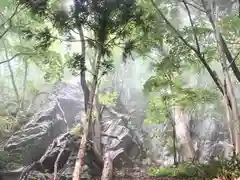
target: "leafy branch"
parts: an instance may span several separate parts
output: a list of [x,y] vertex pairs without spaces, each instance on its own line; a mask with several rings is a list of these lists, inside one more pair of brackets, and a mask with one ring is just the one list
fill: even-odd
[[166,23],[174,32],[181,41],[195,53],[204,66],[205,67],[212,78],[220,91],[223,93],[223,90],[219,82],[218,78],[209,65],[206,61],[204,57],[201,52],[197,51],[199,50],[193,46],[189,43],[188,43],[186,39],[184,39],[182,35],[179,32],[169,21],[163,13],[158,7],[154,0],[150,0],[152,4],[157,11],[158,13],[163,19]]

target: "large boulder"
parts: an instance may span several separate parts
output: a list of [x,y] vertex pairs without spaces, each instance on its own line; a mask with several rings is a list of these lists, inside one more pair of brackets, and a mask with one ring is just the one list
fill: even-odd
[[[51,143],[69,131],[69,129],[73,127],[78,123],[82,124],[84,120],[84,105],[83,94],[79,85],[60,83],[52,93],[49,93],[48,99],[39,111],[35,113],[34,117],[8,140],[4,148],[7,151],[22,153],[22,161],[23,165],[29,165],[41,159],[49,148]],[[106,106],[104,109],[101,121],[101,128],[104,135],[101,137],[101,141],[104,146],[104,150],[116,152],[116,157],[120,155],[119,153],[125,157],[132,160],[138,156],[141,148],[141,141],[140,132],[138,132],[131,125],[129,116],[124,114],[118,113],[114,107]],[[71,157],[75,158],[77,151],[76,147],[70,151],[74,153],[68,154],[67,159]],[[72,169],[67,170],[70,175]],[[58,147],[56,152],[61,151]],[[125,151],[119,151],[119,149],[123,149]]]
[[56,89],[50,94],[49,94],[47,102],[44,103],[39,111],[35,113],[31,120],[12,136],[7,142],[4,148],[6,151],[21,152],[23,159],[23,164],[27,165],[40,158],[54,138],[65,132],[75,124],[76,124],[75,119],[76,114],[80,112],[84,112],[83,94],[81,90],[78,86],[70,84],[60,83],[56,85]]

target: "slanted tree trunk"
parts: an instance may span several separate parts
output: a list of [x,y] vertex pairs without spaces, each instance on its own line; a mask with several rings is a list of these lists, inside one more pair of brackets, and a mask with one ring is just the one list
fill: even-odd
[[[17,102],[17,111],[18,111],[20,107],[20,97],[16,83],[13,71],[11,65],[10,61],[7,61],[8,68],[10,73],[11,81],[15,94]],[[4,48],[5,54],[5,58],[8,59],[9,59],[8,52],[5,42],[3,41]],[[19,112],[15,112],[17,113]]]
[[[234,121],[233,122],[234,125],[230,124],[231,129],[232,128],[230,133],[234,132],[235,133],[235,137],[234,138],[232,137],[235,141],[234,146],[235,144],[235,150],[236,154],[239,154],[240,152],[240,140],[239,117],[240,117],[237,105],[236,98],[233,88],[229,73],[225,66],[224,68],[223,66],[224,71],[224,75],[226,79],[226,87],[228,91],[228,94],[227,94],[230,100],[232,109],[228,112],[233,114],[229,117],[232,117]],[[230,122],[232,122],[231,120]]]
[[[213,16],[208,16],[210,17],[212,25],[214,28],[216,36],[219,54],[222,66],[224,78],[224,86],[225,92],[224,96],[230,101],[231,109],[232,110],[228,109],[229,105],[226,105],[227,117],[229,118],[233,118],[233,121],[229,120],[229,127],[231,128],[230,135],[233,141],[234,140],[235,140],[234,147],[235,152],[233,153],[239,154],[240,152],[240,121],[239,123],[240,114],[238,110],[237,102],[232,83],[227,64],[226,59],[230,60],[232,61],[228,63],[231,63],[229,67],[231,67],[237,79],[238,79],[238,75],[239,71],[235,66],[235,62],[234,61],[228,48],[227,47],[225,42],[221,34],[216,22],[218,19],[219,7],[218,6],[214,7],[211,8],[217,8],[212,10],[215,10],[216,15],[215,22],[211,18]],[[235,137],[233,138],[232,132],[233,133],[234,132],[235,133]],[[231,66],[232,64],[234,62],[233,66]]]

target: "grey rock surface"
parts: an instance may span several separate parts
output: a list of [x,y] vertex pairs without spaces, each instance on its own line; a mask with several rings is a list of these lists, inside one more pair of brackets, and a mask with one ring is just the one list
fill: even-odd
[[[21,152],[23,160],[23,166],[28,165],[40,159],[54,139],[67,132],[71,127],[84,120],[84,105],[83,94],[79,85],[61,83],[56,86],[54,91],[49,95],[48,100],[42,107],[32,118],[30,122],[25,125],[18,131],[12,135],[5,145],[4,150],[15,152]],[[117,113],[111,113],[113,108],[108,106],[104,111],[101,123],[102,129],[105,135],[102,137],[101,142],[105,147],[105,151],[110,151],[123,152],[118,150],[122,148],[129,157],[134,158],[139,154],[140,148],[140,140],[139,135],[135,133],[127,123],[128,116]]]

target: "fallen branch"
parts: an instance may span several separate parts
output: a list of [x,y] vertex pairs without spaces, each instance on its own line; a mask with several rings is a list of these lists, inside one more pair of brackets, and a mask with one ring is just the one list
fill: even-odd
[[64,151],[67,144],[67,140],[64,144],[63,148],[61,150],[58,155],[56,160],[54,164],[54,180],[57,180],[57,176],[58,166],[59,161],[61,156]]

